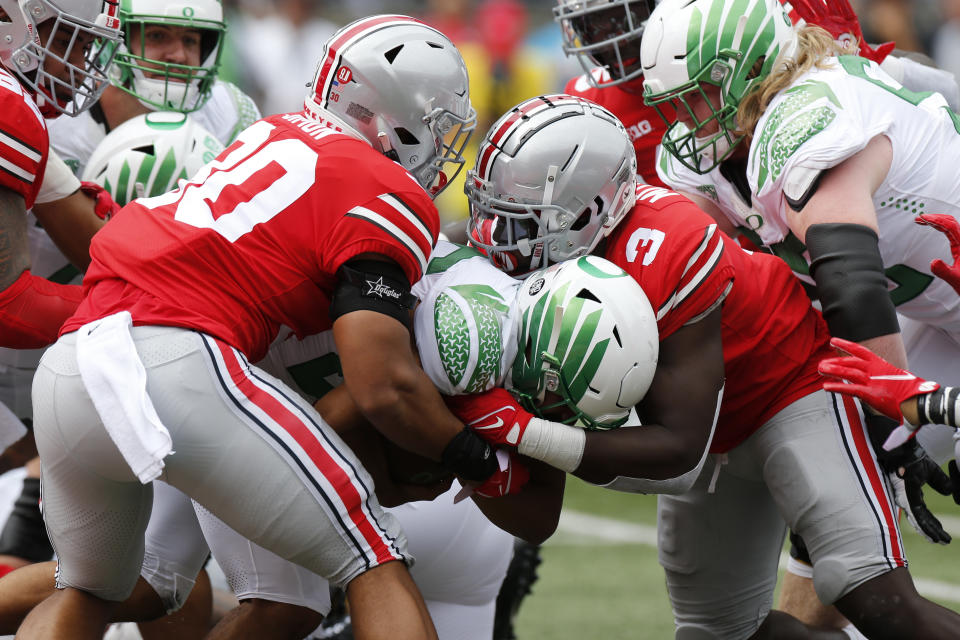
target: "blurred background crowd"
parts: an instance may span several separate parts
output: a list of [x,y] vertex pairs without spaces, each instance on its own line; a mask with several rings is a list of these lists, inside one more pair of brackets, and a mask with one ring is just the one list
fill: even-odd
[[[352,0],[348,3],[317,0],[224,0],[229,35],[220,77],[235,83],[256,100],[264,115],[299,110],[325,40],[341,25],[365,15],[388,12],[416,16],[444,32],[461,49],[470,73],[472,102],[478,113],[477,131],[467,156],[470,167],[476,146],[492,121],[514,104],[534,95],[561,90],[568,79],[583,72],[576,61],[563,56],[559,26],[552,21],[552,0]],[[927,54],[940,66],[960,76],[960,0],[851,0],[868,43],[895,41],[899,49]],[[457,185],[450,186],[437,201],[448,234],[455,241],[466,213],[466,201]]]

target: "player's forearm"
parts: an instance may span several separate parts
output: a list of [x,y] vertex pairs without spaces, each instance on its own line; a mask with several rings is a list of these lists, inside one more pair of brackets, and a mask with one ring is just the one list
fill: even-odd
[[61,326],[76,310],[82,298],[81,287],[74,285],[63,285],[54,283],[34,275],[26,270],[9,286],[0,293],[0,337],[0,346],[20,349],[41,348],[56,341]]
[[565,473],[540,462],[523,459],[530,471],[530,480],[519,493],[495,498],[473,497],[474,501],[488,519],[500,528],[517,537],[535,544],[541,544],[554,533],[558,524],[564,492]]

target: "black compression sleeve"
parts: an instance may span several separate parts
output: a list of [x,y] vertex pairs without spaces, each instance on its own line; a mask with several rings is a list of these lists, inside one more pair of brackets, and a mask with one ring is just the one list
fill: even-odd
[[832,335],[857,342],[899,332],[899,326],[894,307],[889,295],[882,261],[879,251],[877,233],[863,225],[840,223],[811,225],[806,234],[806,244],[811,260],[811,273],[816,283],[824,317]]
[[349,262],[339,268],[336,274],[338,280],[330,306],[330,317],[332,321],[347,313],[359,310],[370,310],[392,317],[409,327],[409,311],[415,307],[417,298],[410,293],[411,286],[404,272],[396,263],[376,260],[358,259]]

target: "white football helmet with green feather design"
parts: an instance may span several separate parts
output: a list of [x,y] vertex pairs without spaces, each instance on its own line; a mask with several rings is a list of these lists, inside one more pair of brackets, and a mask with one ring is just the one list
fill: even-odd
[[[664,148],[686,166],[700,174],[707,173],[728,157],[744,136],[737,133],[737,112],[743,98],[765,79],[779,64],[793,56],[797,42],[796,32],[786,12],[778,0],[666,0],[659,5],[647,22],[641,47],[641,61],[644,77],[644,99],[647,104],[656,107],[668,125],[662,143]],[[710,105],[704,88],[707,84],[720,88],[720,105],[712,105],[708,117],[698,117],[688,100],[698,94]],[[692,127],[674,119],[674,110],[685,111],[692,123]]]
[[[565,421],[593,429],[616,428],[626,422],[632,407],[643,398],[652,381],[657,364],[659,343],[655,314],[641,287],[631,276],[609,261],[595,256],[583,256],[531,274],[521,284],[516,303],[519,315],[518,352],[505,386],[518,396],[529,410],[543,417],[556,407],[564,407],[572,414]],[[560,396],[553,402],[547,392]]]

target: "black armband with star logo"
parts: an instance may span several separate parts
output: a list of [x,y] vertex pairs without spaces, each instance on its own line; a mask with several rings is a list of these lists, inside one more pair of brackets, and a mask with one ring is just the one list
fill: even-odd
[[410,311],[416,306],[417,298],[410,292],[411,286],[404,272],[395,262],[360,259],[351,261],[339,268],[336,275],[338,280],[331,303],[330,312],[331,322],[352,311],[368,310],[384,314],[396,319],[406,326],[410,325]]

